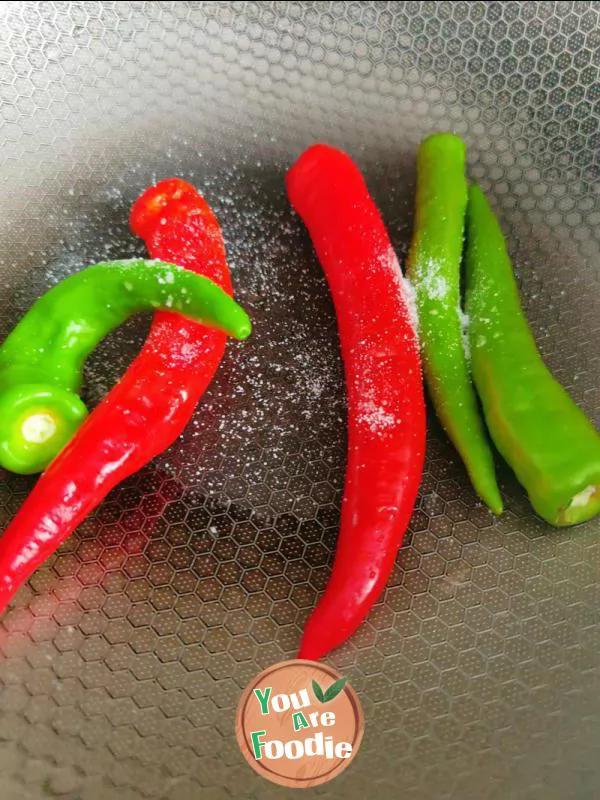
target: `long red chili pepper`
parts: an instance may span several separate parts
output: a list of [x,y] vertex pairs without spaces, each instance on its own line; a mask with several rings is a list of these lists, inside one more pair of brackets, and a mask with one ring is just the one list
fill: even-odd
[[[0,538],[0,613],[18,588],[120,481],[136,471],[171,444],[182,432],[201,396],[212,379],[224,353],[226,335],[170,313],[160,312],[155,315],[151,330],[143,349],[122,378],[87,419],[74,438],[42,476],[9,526]],[[132,230],[144,238],[151,256],[180,265],[210,278],[231,294],[232,289],[223,240],[218,222],[208,205],[192,186],[179,179],[169,179],[145,191],[131,210]]]
[[420,481],[425,451],[425,410],[417,338],[411,320],[400,267],[379,214],[357,167],[345,153],[321,144],[308,149],[288,172],[286,183],[291,203],[305,222],[326,275],[336,310],[348,392],[348,458],[340,532],[332,574],[325,592],[306,625],[298,657],[316,660],[344,642],[359,626],[382,591],[392,569],[398,549],[412,513]]

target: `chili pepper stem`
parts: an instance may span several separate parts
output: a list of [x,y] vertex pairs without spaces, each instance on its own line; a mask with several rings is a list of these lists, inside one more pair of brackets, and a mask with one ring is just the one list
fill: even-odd
[[567,504],[559,510],[557,522],[557,526],[569,526],[577,524],[591,518],[600,512],[600,484],[591,484],[573,496]]
[[55,434],[57,426],[55,418],[45,411],[39,411],[28,416],[24,419],[21,425],[21,433],[25,441],[29,443],[38,444],[44,443]]
[[0,466],[21,474],[31,474],[41,471],[72,437],[87,415],[87,408],[76,394],[60,387],[44,384],[17,384],[0,393]]

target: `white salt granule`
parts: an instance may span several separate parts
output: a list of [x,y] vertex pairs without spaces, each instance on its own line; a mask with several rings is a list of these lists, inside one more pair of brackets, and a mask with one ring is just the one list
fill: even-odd
[[459,305],[458,311],[459,319],[460,320],[462,336],[464,352],[467,359],[469,362],[471,357],[470,346],[468,331],[469,323],[469,316],[464,312]]

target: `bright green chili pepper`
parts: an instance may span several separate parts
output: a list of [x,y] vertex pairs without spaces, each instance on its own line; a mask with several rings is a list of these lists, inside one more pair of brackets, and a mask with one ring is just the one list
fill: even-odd
[[497,447],[527,491],[534,510],[545,520],[555,526],[574,525],[589,519],[600,511],[600,436],[590,421],[553,377],[542,360],[522,309],[511,263],[500,226],[481,189],[474,185],[469,191],[466,263],[467,271],[466,309],[470,319],[469,330],[473,376],[483,407],[488,428]]
[[438,417],[462,458],[477,493],[495,514],[501,514],[503,506],[495,475],[493,456],[480,415],[475,391],[472,384],[464,339],[460,306],[460,275],[464,222],[467,200],[467,183],[465,177],[465,146],[462,140],[454,135],[441,133],[432,135],[420,145],[417,164],[416,213],[412,240],[408,258],[408,276],[415,289],[419,320],[419,330],[426,382]]
[[209,279],[177,266],[158,261],[132,260],[97,264],[69,277],[51,289],[37,301],[9,335],[0,348],[0,466],[24,474],[38,472],[45,468],[71,438],[88,413],[78,394],[82,381],[83,366],[87,357],[107,334],[137,312],[159,309],[174,311],[240,339],[246,338],[251,330],[251,324],[244,310],[225,292]]

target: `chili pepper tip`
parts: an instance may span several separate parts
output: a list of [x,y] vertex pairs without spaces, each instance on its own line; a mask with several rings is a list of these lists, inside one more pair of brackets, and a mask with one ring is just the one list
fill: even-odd
[[248,338],[252,331],[252,324],[249,317],[243,309],[240,309],[240,320],[233,327],[232,336],[238,340],[242,341]]
[[158,182],[155,186],[148,187],[133,205],[130,217],[130,225],[134,233],[142,238],[149,235],[156,227],[161,219],[165,219],[166,209],[171,204],[183,201],[196,204],[200,208],[208,210],[208,206],[193,185],[179,178],[169,178]]

